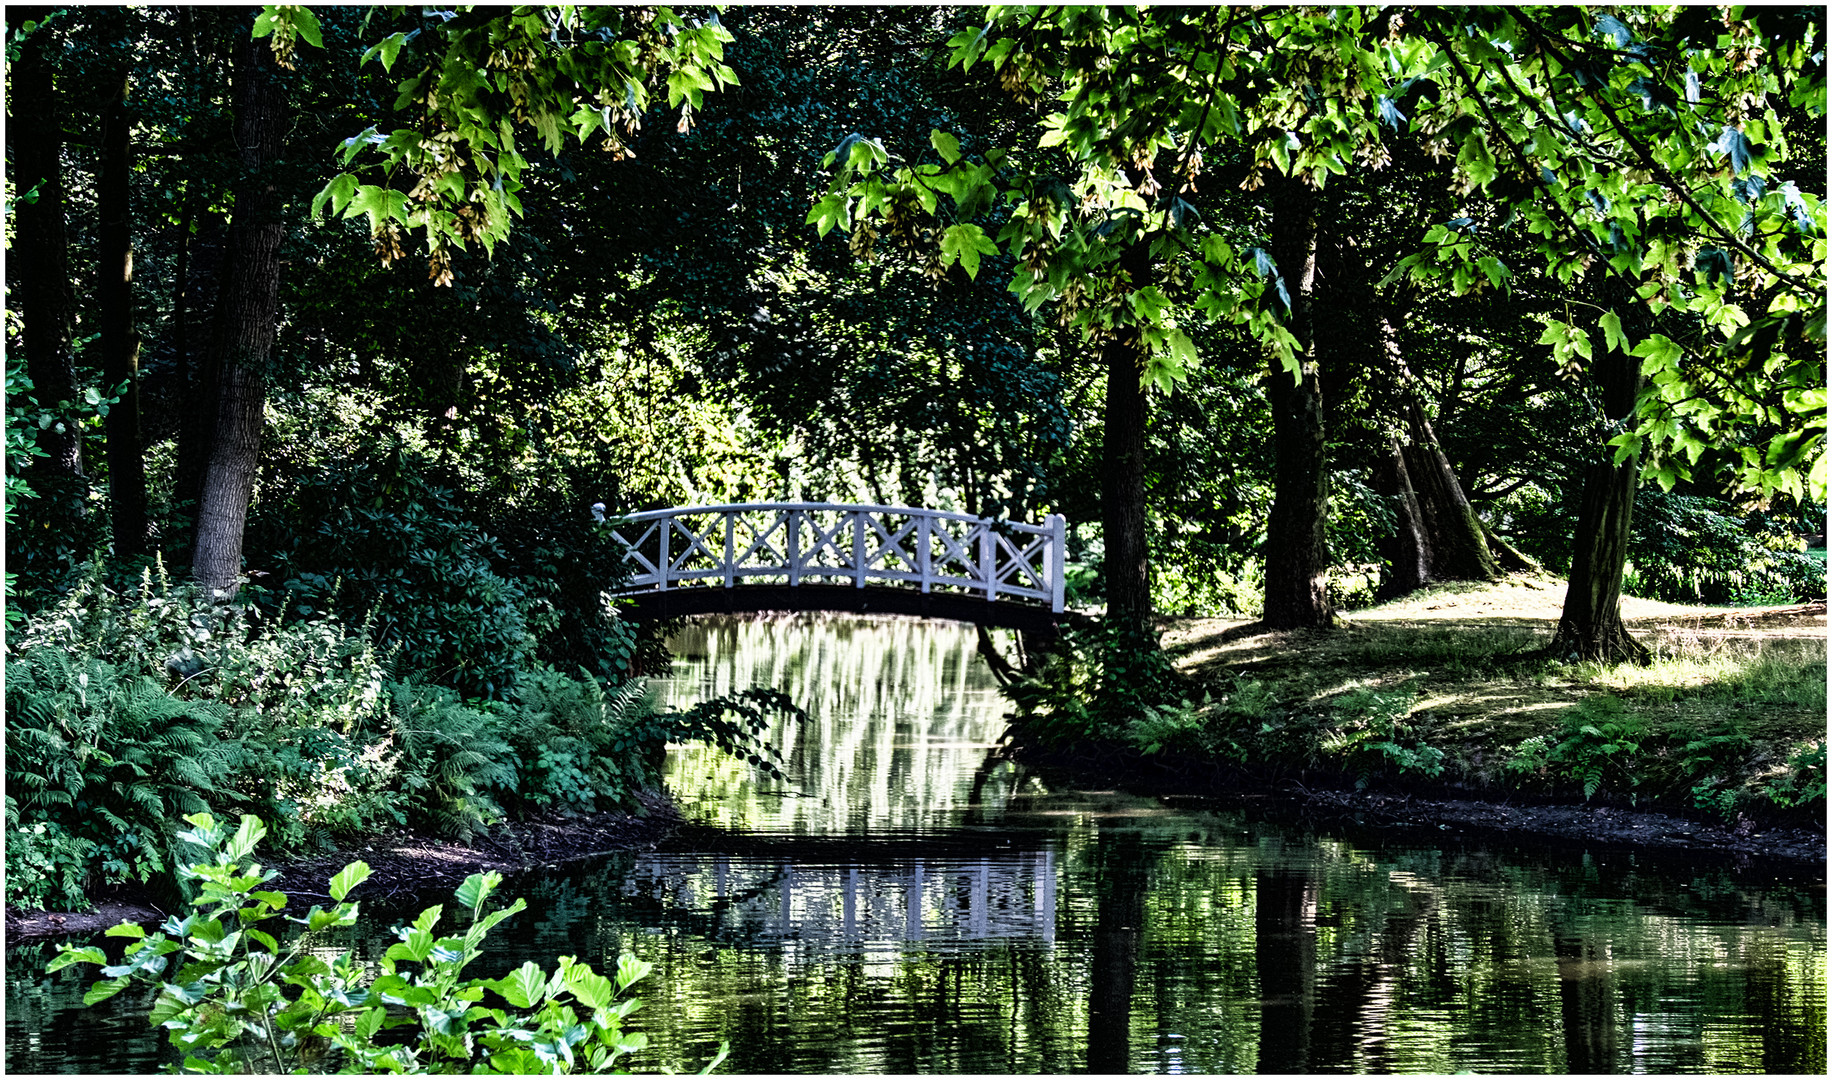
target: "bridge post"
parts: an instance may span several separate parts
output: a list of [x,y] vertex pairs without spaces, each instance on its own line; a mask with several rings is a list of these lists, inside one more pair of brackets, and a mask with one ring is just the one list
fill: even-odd
[[785,546],[789,568],[789,586],[794,587],[799,585],[800,569],[798,554],[799,511],[789,510],[786,514],[787,533]]
[[933,579],[931,552],[933,519],[925,513],[920,519],[918,554],[918,568],[920,576],[921,591],[924,595],[930,593]]
[[866,582],[866,511],[858,510],[852,512],[853,522],[853,540],[855,588],[864,589]]
[[660,519],[659,575],[658,591],[667,591],[669,587],[669,579],[672,567],[669,555],[669,538],[675,521],[671,516]]
[[1060,513],[1049,515],[1045,522],[1050,531],[1050,552],[1048,558],[1052,611],[1060,613],[1065,610],[1065,572],[1066,518]]
[[735,512],[728,511],[724,513],[725,535],[724,567],[725,571],[725,588],[729,589],[734,586],[734,554]]
[[985,582],[985,596],[988,601],[996,600],[997,587],[996,564],[996,548],[997,540],[992,530],[992,522],[988,519],[980,524],[980,571]]

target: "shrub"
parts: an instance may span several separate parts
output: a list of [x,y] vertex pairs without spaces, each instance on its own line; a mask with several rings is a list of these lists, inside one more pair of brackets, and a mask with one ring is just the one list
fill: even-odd
[[1722,500],[1643,489],[1636,502],[1624,591],[1638,596],[1683,603],[1782,604],[1826,597],[1825,565],[1805,554],[1804,542],[1790,532],[1776,527],[1765,514],[1739,515]]
[[1184,686],[1167,656],[1151,641],[1110,623],[1098,627],[1065,631],[1050,650],[1041,654],[1034,673],[1020,675],[1004,691],[1016,706],[1014,725],[1028,738],[1059,745],[1084,740],[1125,740],[1131,725],[1148,710],[1181,702]]
[[[186,1072],[324,1071],[326,1053],[341,1056],[342,1071],[412,1073],[468,1071],[501,1074],[603,1072],[648,1044],[645,1035],[623,1031],[624,1022],[642,1003],[624,995],[653,968],[628,952],[620,956],[614,976],[603,976],[571,957],[562,957],[551,976],[531,960],[499,979],[463,978],[464,969],[481,956],[491,930],[526,907],[522,899],[491,911],[500,874],[472,874],[453,895],[470,922],[462,933],[437,935],[443,906],[428,907],[384,954],[377,974],[348,951],[326,957],[318,946],[322,932],[355,924],[359,906],[346,897],[370,876],[365,863],[351,863],[329,881],[330,911],[314,905],[286,946],[272,930],[288,899],[262,887],[276,875],[250,859],[266,830],[258,818],[245,816],[234,834],[227,834],[209,814],[198,814],[182,838],[212,853],[182,872],[199,884],[197,905],[182,919],[171,917],[152,935],[128,922],[110,929],[107,936],[130,939],[122,963],[111,966],[101,948],[62,946],[47,970],[83,963],[101,965],[105,976],[84,997],[92,1005],[138,982],[158,987],[149,1020],[168,1029]],[[725,1057],[724,1046],[706,1071]]]
[[528,627],[529,596],[521,583],[497,572],[506,555],[497,541],[472,522],[448,491],[427,479],[428,462],[396,440],[371,457],[325,463],[304,477],[285,499],[263,506],[249,527],[249,566],[270,566],[280,586],[257,594],[270,613],[284,620],[313,617],[330,610],[347,628],[368,624],[376,646],[393,654],[396,674],[450,686],[471,697],[503,698],[518,672],[533,656],[536,642]]
[[1618,698],[1600,694],[1564,712],[1563,725],[1557,735],[1539,735],[1520,742],[1505,767],[1518,774],[1538,773],[1579,783],[1587,801],[1607,784],[1615,789],[1631,791],[1639,781],[1634,766],[1641,754],[1646,730],[1641,720],[1625,711]]
[[[243,756],[239,743],[219,737],[229,712],[218,703],[179,700],[146,675],[122,672],[102,661],[38,646],[6,662],[8,828],[12,838],[27,845],[19,863],[23,876],[7,880],[7,902],[29,905],[81,899],[80,884],[94,872],[103,882],[148,881],[172,866],[172,839],[183,814],[207,809],[211,798],[222,797]],[[78,857],[91,865],[80,875],[73,867]]]

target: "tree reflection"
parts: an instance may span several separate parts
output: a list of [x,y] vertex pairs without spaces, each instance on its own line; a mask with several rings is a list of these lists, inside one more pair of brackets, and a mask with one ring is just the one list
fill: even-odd
[[1311,1072],[1311,1041],[1316,983],[1316,920],[1318,883],[1312,875],[1274,864],[1261,864],[1256,884],[1255,948],[1261,1003],[1261,1016],[1258,1067],[1260,1073],[1293,1074]]
[[1097,917],[1092,944],[1087,1053],[1087,1070],[1101,1075],[1131,1072],[1131,1018],[1140,947],[1146,917],[1145,902],[1150,854],[1146,852],[1136,831],[1128,830],[1102,834],[1096,858]]

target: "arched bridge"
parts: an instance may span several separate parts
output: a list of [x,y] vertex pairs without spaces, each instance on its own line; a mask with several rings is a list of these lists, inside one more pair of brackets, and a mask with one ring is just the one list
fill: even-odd
[[922,615],[1032,631],[1052,631],[1064,610],[1064,518],[1051,514],[1042,525],[987,519],[946,511],[904,507],[818,503],[747,503],[663,509],[630,515],[613,524],[635,572],[620,594],[633,600],[642,617],[773,610],[821,610]]

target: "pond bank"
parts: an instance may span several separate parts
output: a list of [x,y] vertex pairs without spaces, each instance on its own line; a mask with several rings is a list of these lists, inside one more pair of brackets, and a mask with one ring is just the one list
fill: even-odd
[[[664,791],[639,792],[636,813],[607,812],[585,815],[553,814],[503,825],[489,834],[461,842],[410,835],[376,838],[361,846],[286,861],[260,860],[281,873],[268,888],[287,894],[290,908],[329,903],[325,882],[350,862],[360,860],[371,866],[371,877],[353,898],[371,905],[392,906],[443,900],[470,874],[495,870],[507,876],[560,866],[610,852],[649,848],[680,825],[682,816]],[[123,920],[148,925],[162,921],[167,915],[141,896],[112,896],[97,900],[95,910],[83,913],[6,911],[5,926],[9,943],[96,933]]]
[[1117,745],[1070,755],[1018,750],[1013,757],[1079,786],[1101,783],[1158,797],[1175,806],[1240,810],[1254,818],[1360,834],[1414,835],[1422,842],[1441,845],[1451,836],[1481,844],[1514,843],[1536,845],[1575,843],[1591,847],[1665,854],[1684,853],[1741,866],[1758,858],[1823,864],[1827,856],[1825,832],[1778,820],[1713,821],[1652,809],[1521,798],[1486,798],[1438,792],[1425,794],[1384,789],[1363,789],[1314,777],[1303,780],[1280,779],[1208,763],[1176,765]]
[[[1163,648],[1176,669],[1168,701],[1089,721],[1043,707],[1011,746],[1018,760],[1143,791],[1206,797],[1373,828],[1516,835],[1653,850],[1711,850],[1738,860],[1766,856],[1823,862],[1825,857],[1826,603],[1755,608],[1687,606],[1623,597],[1624,620],[1655,657],[1650,665],[1585,663],[1545,653],[1562,607],[1565,582],[1545,575],[1514,575],[1499,583],[1441,585],[1368,610],[1348,612],[1331,631],[1275,631],[1242,619],[1170,619],[1160,624]],[[1058,674],[1038,683],[1046,702],[1064,701]]]

